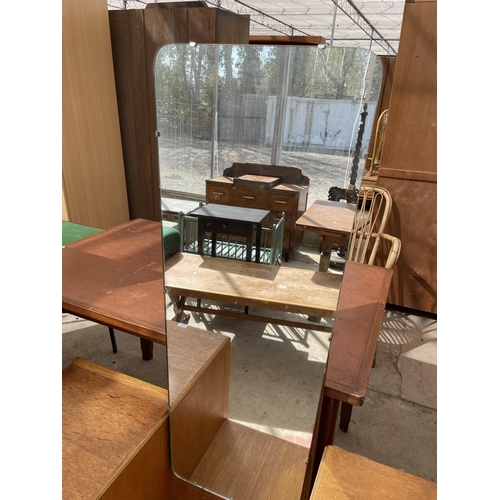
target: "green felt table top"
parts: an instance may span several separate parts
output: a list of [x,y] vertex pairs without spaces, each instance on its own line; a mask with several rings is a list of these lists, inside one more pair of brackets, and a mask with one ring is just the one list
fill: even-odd
[[[62,245],[64,246],[73,242],[103,231],[102,229],[92,227],[66,221],[62,220]],[[163,237],[165,252],[167,255],[179,251],[180,245],[180,233],[175,228],[165,227],[162,228],[163,232]]]
[[65,245],[102,231],[102,229],[92,227],[74,223],[62,220],[62,245],[65,246]]

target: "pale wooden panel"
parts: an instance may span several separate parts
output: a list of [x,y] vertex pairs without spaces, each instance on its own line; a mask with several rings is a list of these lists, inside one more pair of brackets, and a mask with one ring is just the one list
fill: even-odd
[[67,221],[69,221],[69,217],[67,208],[67,204],[65,196],[64,189],[62,189],[62,220]]
[[[173,470],[182,478],[189,479],[226,419],[228,415],[229,401],[230,344],[230,343],[228,340],[215,358],[209,360],[205,368],[198,373],[198,377],[194,384],[190,386],[180,400],[174,401],[175,406],[171,410],[170,418],[171,440],[171,453]],[[204,487],[204,483],[199,483]],[[186,360],[186,364],[190,363]]]
[[62,169],[63,183],[69,213],[73,222],[105,229],[129,220],[128,208],[113,70],[107,4],[105,0],[64,0],[62,6],[62,75],[63,165]]
[[383,500],[431,500],[437,498],[437,484],[429,481],[372,461],[364,457],[348,452],[333,446],[326,446],[311,496],[311,500],[345,500],[360,499]]

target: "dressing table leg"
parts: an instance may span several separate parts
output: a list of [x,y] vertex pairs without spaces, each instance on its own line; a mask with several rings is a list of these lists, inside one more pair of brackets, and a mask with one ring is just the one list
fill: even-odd
[[351,404],[344,402],[342,402],[340,414],[340,419],[339,428],[345,433],[347,433],[351,417],[352,411],[353,406]]
[[154,345],[152,341],[146,339],[140,338],[141,348],[143,360],[147,361],[153,359],[153,347]]

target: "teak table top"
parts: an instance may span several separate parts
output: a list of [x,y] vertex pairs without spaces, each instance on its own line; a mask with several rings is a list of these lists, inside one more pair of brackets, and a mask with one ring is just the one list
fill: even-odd
[[296,227],[303,231],[314,232],[323,235],[336,234],[349,235],[353,226],[356,209],[356,205],[345,203],[326,200],[316,200],[296,222]]
[[82,317],[165,345],[165,309],[163,299],[163,273],[161,243],[161,227],[160,223],[143,219],[136,219],[70,244],[62,249],[62,310]]

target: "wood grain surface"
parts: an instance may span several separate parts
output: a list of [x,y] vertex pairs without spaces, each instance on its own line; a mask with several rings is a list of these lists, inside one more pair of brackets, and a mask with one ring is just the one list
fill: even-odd
[[203,459],[191,477],[191,481],[195,481],[210,490],[236,500],[300,500],[309,449],[307,448],[259,431],[227,419]]
[[137,219],[68,245],[62,251],[62,309],[70,313],[159,343],[165,343],[165,312],[163,298],[163,273],[161,243],[161,225],[157,222]]
[[62,461],[63,495],[65,499],[97,498],[111,483],[121,470],[166,418],[168,413],[168,394],[166,390],[99,366],[92,363],[76,359],[62,374],[62,434],[63,440]]
[[352,230],[356,209],[356,205],[345,203],[326,200],[316,200],[296,222],[297,228],[303,231],[313,232],[322,235],[336,234],[349,235]]
[[437,498],[437,484],[370,460],[364,457],[348,452],[337,447],[327,446],[325,450],[313,488],[311,500],[352,500],[356,499],[371,500],[431,500]]
[[103,0],[90,0],[83,2],[76,0],[63,0],[62,5],[62,162],[63,190],[68,220],[85,225],[105,229],[129,220],[129,215],[114,75],[107,7]]
[[401,253],[394,270],[394,285],[389,297],[389,302],[399,306],[437,314],[437,1],[405,3],[401,35],[390,102],[389,115],[377,184],[390,192],[393,200],[392,213],[385,231],[401,240]]
[[332,339],[330,343],[326,370],[325,385],[325,395],[358,406],[362,405],[366,392],[377,343],[379,332],[392,275],[392,270],[374,266],[348,261],[345,267],[343,284],[333,328]]

